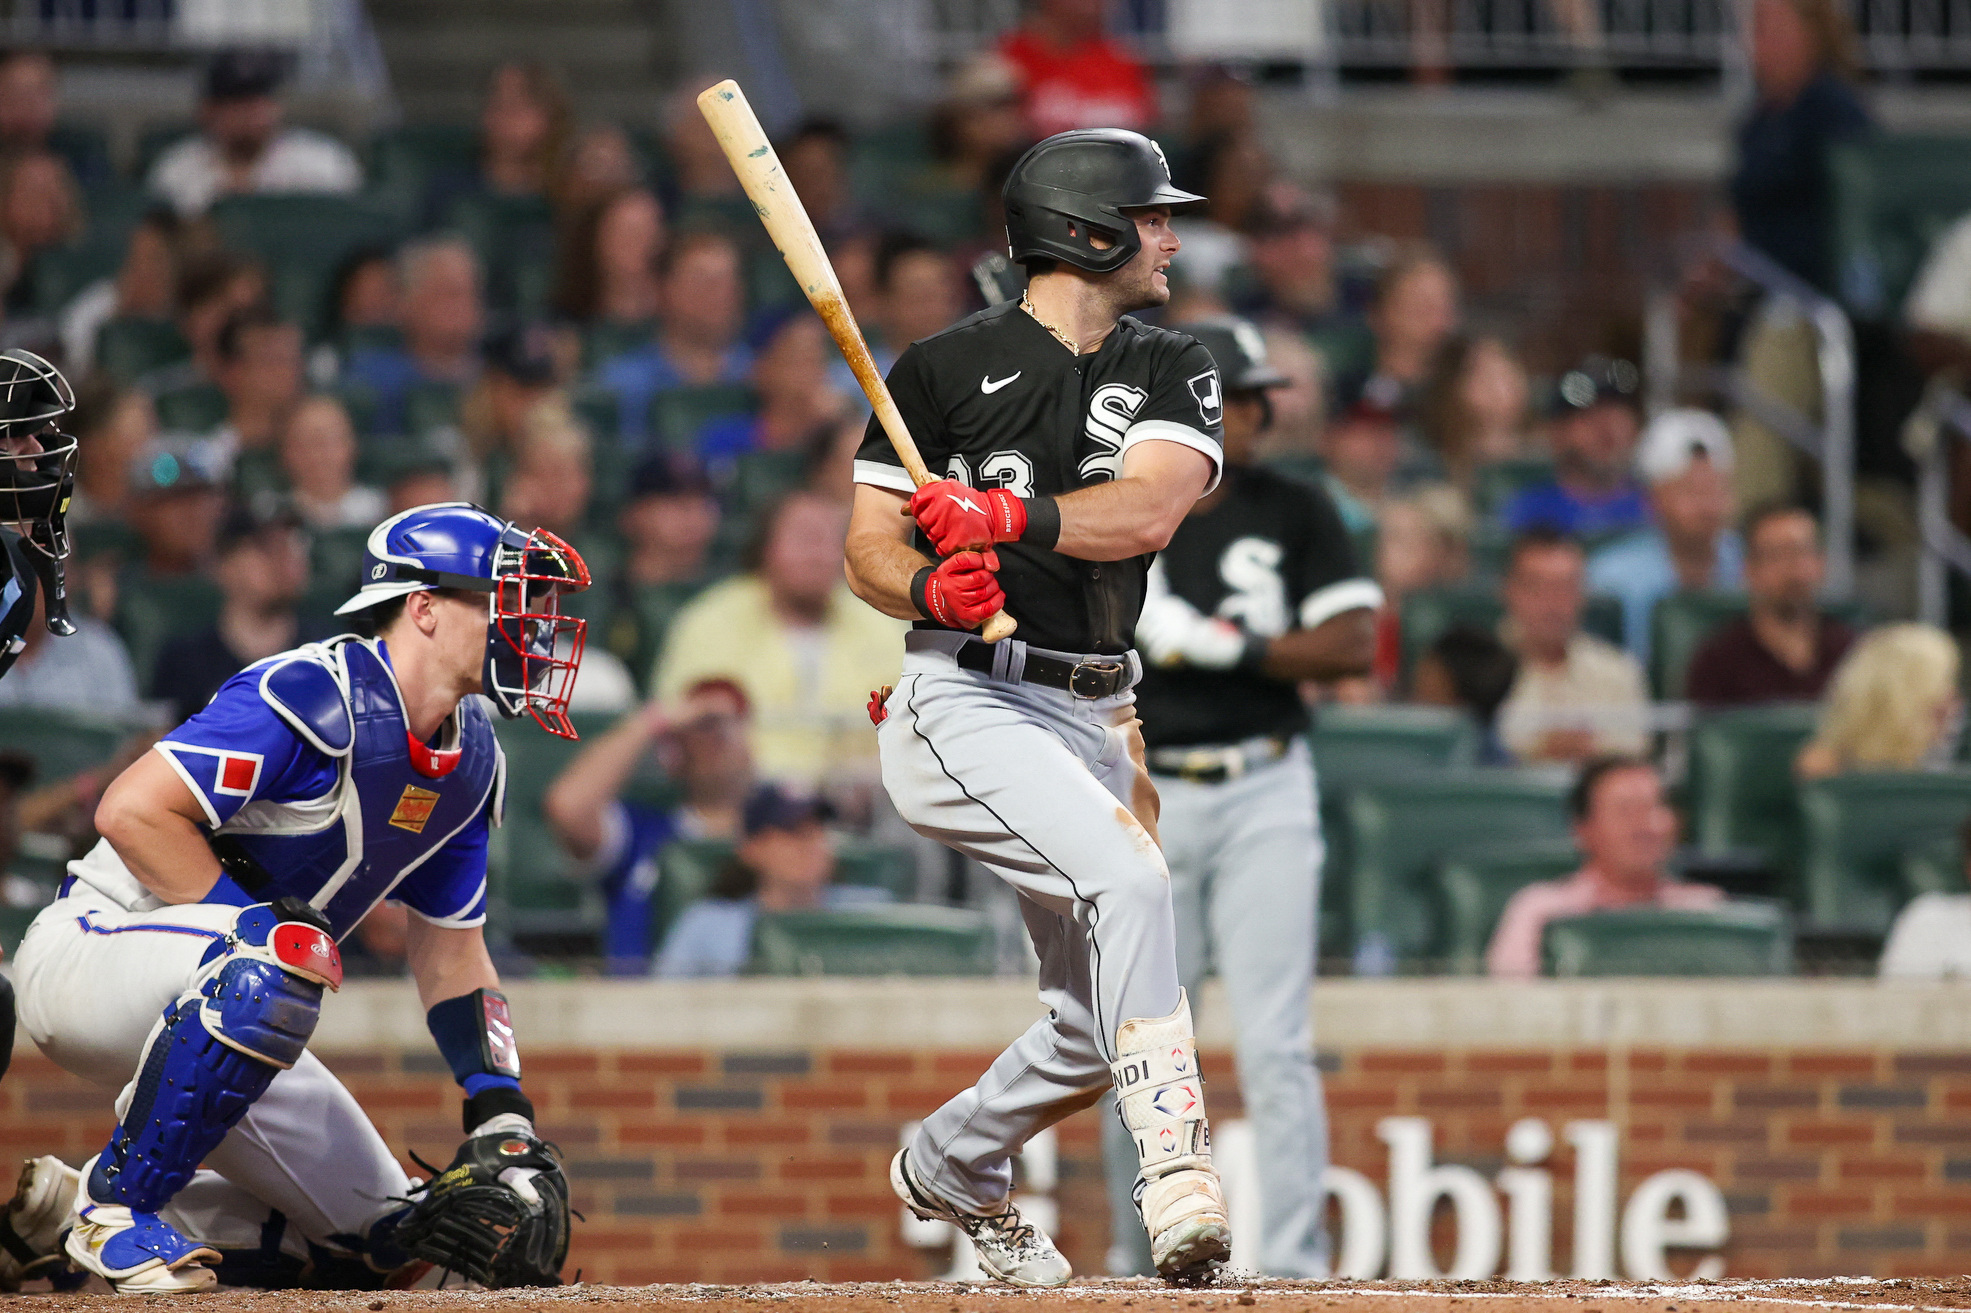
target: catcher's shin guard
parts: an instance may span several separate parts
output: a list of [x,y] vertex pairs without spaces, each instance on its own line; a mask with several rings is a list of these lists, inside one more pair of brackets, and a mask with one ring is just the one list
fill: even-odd
[[277,1073],[298,1061],[318,1019],[323,985],[339,986],[340,965],[333,940],[307,917],[314,911],[284,899],[279,907],[260,905],[243,910],[227,938],[214,944],[199,982],[176,1002],[151,1035],[128,1106],[89,1175],[87,1192],[94,1203],[121,1206],[141,1215],[154,1213],[183,1187],[204,1158],[264,1092]]
[[1205,1277],[1230,1256],[1228,1213],[1210,1154],[1209,1134],[1188,998],[1181,990],[1177,1010],[1165,1018],[1127,1020],[1118,1029],[1113,1069],[1119,1115],[1134,1140],[1139,1156],[1137,1205],[1151,1241],[1152,1257],[1158,1273],[1169,1280],[1186,1281]]

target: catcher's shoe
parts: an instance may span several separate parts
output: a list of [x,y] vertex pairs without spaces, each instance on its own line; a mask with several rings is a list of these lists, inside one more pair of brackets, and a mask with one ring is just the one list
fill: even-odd
[[1025,1287],[1056,1287],[1069,1283],[1073,1269],[1049,1237],[1024,1217],[1010,1199],[999,1213],[979,1215],[961,1210],[930,1193],[917,1180],[907,1163],[907,1150],[900,1150],[891,1161],[890,1178],[894,1192],[918,1218],[952,1223],[972,1240],[981,1266],[992,1278]]
[[79,1181],[79,1173],[51,1155],[24,1161],[14,1195],[0,1213],[0,1290],[17,1291],[23,1281],[50,1275],[65,1265],[60,1239]]
[[94,1165],[93,1159],[81,1167],[69,1217],[70,1227],[63,1246],[72,1263],[105,1279],[120,1294],[186,1293],[208,1289],[216,1284],[216,1275],[203,1263],[221,1261],[221,1255],[212,1248],[192,1242],[153,1213],[137,1213],[124,1206],[98,1203],[87,1194],[87,1178]]

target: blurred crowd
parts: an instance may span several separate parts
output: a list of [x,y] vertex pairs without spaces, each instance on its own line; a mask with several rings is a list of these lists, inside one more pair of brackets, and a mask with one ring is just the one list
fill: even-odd
[[[588,560],[595,584],[571,604],[591,625],[574,709],[607,730],[534,802],[578,866],[606,873],[612,914],[603,953],[636,969],[711,970],[744,930],[698,926],[704,961],[665,953],[649,934],[653,853],[680,836],[729,838],[748,854],[720,896],[820,905],[828,869],[801,836],[907,843],[881,801],[865,698],[895,675],[899,626],[848,596],[838,555],[867,406],[764,235],[692,98],[709,76],[678,87],[654,131],[580,119],[549,69],[513,62],[491,74],[476,125],[412,125],[357,147],[286,122],[279,59],[232,52],[207,69],[195,127],[150,141],[134,177],[113,170],[100,137],[66,123],[45,54],[0,55],[0,336],[54,357],[78,383],[77,636],[55,643],[36,625],[0,706],[183,718],[244,664],[335,630],[328,612],[354,589],[366,531],[385,515],[424,502],[466,498],[566,537]],[[1413,701],[1464,707],[1482,727],[1485,762],[1560,766],[1655,748],[1666,705],[1826,700],[1821,730],[1798,764],[1806,774],[1941,760],[1956,735],[1956,645],[1907,624],[1860,635],[1861,615],[1820,602],[1825,563],[1808,480],[1755,424],[1695,406],[1645,416],[1639,366],[1584,338],[1572,366],[1535,378],[1506,332],[1467,321],[1457,271],[1435,251],[1362,231],[1329,195],[1285,178],[1260,132],[1255,83],[1230,68],[1189,73],[1172,117],[1143,67],[1103,35],[1099,0],[1043,0],[997,48],[959,65],[927,119],[868,135],[819,118],[789,126],[776,143],[880,361],[985,304],[973,261],[1001,248],[1000,183],[1027,143],[1072,125],[1132,125],[1159,137],[1178,183],[1211,201],[1184,219],[1168,322],[1234,315],[1254,324],[1291,386],[1276,391],[1260,458],[1326,489],[1385,594],[1374,675],[1307,694],[1350,703]],[[1827,0],[1757,0],[1751,57],[1762,95],[1743,127],[1730,195],[1739,234],[1819,286],[1827,201],[1816,145],[1867,129],[1838,12]],[[1923,284],[1932,335],[1970,358],[1971,264],[1962,257]],[[1739,313],[1711,346],[1799,373],[1777,321]],[[610,809],[653,748],[673,786],[663,808]],[[957,885],[929,867],[897,887],[902,897],[947,897]],[[1724,304],[1715,282],[1693,277],[1692,313]]]

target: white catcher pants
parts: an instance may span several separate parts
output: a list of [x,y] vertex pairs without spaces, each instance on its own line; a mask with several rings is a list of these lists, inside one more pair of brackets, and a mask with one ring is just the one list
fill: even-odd
[[1008,683],[962,669],[914,635],[878,737],[884,782],[898,811],[915,829],[984,864],[1015,889],[1040,962],[1040,997],[1050,1011],[1002,1053],[977,1083],[926,1118],[910,1147],[912,1164],[925,1186],[959,1206],[988,1212],[1004,1201],[1011,1184],[1011,1157],[1034,1133],[1097,1101],[1110,1087],[1116,1029],[1128,1019],[1168,1016],[1180,1000],[1169,879],[1155,836],[1156,793],[1141,765],[1142,741],[1130,692],[1092,701],[1035,685]]
[[[207,1165],[161,1214],[189,1237],[224,1248],[258,1248],[272,1209],[287,1218],[283,1248],[304,1257],[304,1240],[341,1251],[350,1247],[335,1238],[358,1236],[410,1188],[407,1176],[351,1094],[316,1056],[305,1052],[292,1069],[283,1071],[207,1159]],[[182,905],[132,913],[80,881],[36,918],[19,946],[14,975],[21,1023],[43,1053],[64,1069],[103,1088],[121,1117],[132,1095],[140,1058],[168,1006],[188,988],[211,941],[231,927],[239,909],[220,905]]]

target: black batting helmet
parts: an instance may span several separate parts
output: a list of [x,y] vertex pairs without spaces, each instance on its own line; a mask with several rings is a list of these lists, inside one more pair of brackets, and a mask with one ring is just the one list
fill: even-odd
[[1174,331],[1189,335],[1206,347],[1218,368],[1223,388],[1227,393],[1289,386],[1292,380],[1269,362],[1265,341],[1259,329],[1249,321],[1231,315],[1175,325]]
[[[1162,205],[1178,211],[1203,204],[1206,198],[1174,188],[1165,156],[1155,142],[1138,133],[1121,129],[1084,129],[1055,134],[1032,147],[1017,161],[1004,186],[1004,202],[1010,258],[1016,263],[1044,260],[1062,261],[1093,273],[1109,273],[1127,264],[1141,247],[1129,210]],[[1097,233],[1112,244],[1099,250],[1088,240]]]

